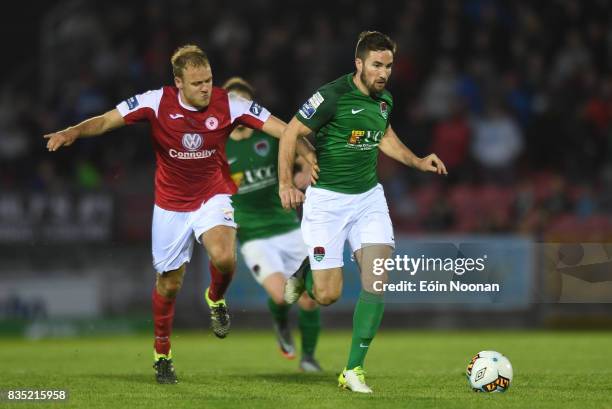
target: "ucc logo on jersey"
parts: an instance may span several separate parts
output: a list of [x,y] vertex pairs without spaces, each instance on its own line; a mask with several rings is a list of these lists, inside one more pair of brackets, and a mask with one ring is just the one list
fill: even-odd
[[376,146],[380,141],[382,139],[383,133],[382,131],[360,130],[352,130],[351,134],[348,140],[348,144],[353,146],[358,145],[362,145],[370,147]]
[[269,165],[271,166],[266,166],[258,168],[245,171],[245,176],[247,183],[251,184],[269,180],[272,179],[272,180],[276,179],[276,165]]
[[201,135],[196,133],[192,134],[191,133],[188,133],[184,134],[182,139],[182,143],[185,148],[190,151],[196,151],[201,147],[203,143],[203,139]]
[[270,150],[270,146],[267,140],[262,140],[257,142],[254,145],[254,149],[256,153],[260,156],[264,157],[267,156]]
[[353,145],[358,144],[362,141],[361,140],[365,135],[365,131],[361,130],[352,130],[351,135],[349,139],[349,144]]
[[276,164],[274,164],[253,169],[249,169],[242,172],[237,172],[231,175],[232,179],[239,189],[239,194],[247,193],[268,187],[277,184]]

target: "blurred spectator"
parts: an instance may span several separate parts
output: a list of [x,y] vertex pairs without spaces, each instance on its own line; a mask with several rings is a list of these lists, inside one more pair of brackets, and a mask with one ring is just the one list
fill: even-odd
[[432,132],[432,142],[430,151],[436,153],[443,161],[449,173],[448,180],[458,181],[465,177],[463,170],[467,164],[471,132],[467,118],[465,115],[464,108],[456,98],[449,101],[449,111],[446,118],[436,124]]
[[494,182],[509,183],[514,180],[514,164],[524,147],[521,131],[513,118],[497,103],[493,102],[487,107],[486,116],[474,120],[474,136],[472,146],[472,153],[476,161],[481,166],[482,178]]
[[451,105],[455,99],[457,88],[457,79],[454,67],[452,61],[447,58],[443,58],[438,61],[435,71],[425,86],[423,98],[423,102],[425,114],[435,120],[446,118],[450,115]]
[[[64,0],[46,3],[38,32],[32,29],[29,39],[19,35],[21,43],[38,45],[13,67],[0,88],[0,180],[3,190],[30,188],[44,192],[75,188],[107,189],[117,193],[151,190],[151,147],[144,128],[134,127],[107,136],[115,143],[101,144],[90,140],[56,160],[46,156],[42,134],[106,109],[135,93],[171,79],[167,62],[174,48],[187,42],[197,43],[206,50],[215,68],[215,83],[237,74],[254,82],[265,105],[288,121],[315,87],[353,69],[354,42],[360,30],[377,29],[387,32],[399,43],[389,90],[394,94],[393,125],[399,136],[420,157],[434,151],[445,161],[450,173],[445,186],[432,188],[433,179],[381,159],[381,180],[386,186],[397,225],[413,230],[495,231],[512,230],[539,235],[564,214],[588,219],[612,212],[612,21],[612,0],[535,2],[527,0],[458,0],[387,2],[373,4],[364,0],[302,3],[261,0],[244,3],[236,0],[122,1]],[[467,199],[503,182],[514,195],[506,197],[508,189],[487,190],[503,204],[510,200],[513,216],[487,209],[475,219],[471,200],[465,213],[453,208],[449,197],[454,190],[466,192]]]

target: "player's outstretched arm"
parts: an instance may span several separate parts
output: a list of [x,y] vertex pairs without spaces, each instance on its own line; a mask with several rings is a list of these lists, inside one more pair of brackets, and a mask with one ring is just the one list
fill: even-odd
[[379,149],[386,155],[408,166],[413,167],[424,172],[434,172],[441,175],[447,175],[447,171],[443,162],[433,153],[423,158],[417,157],[407,146],[403,144],[390,125],[383,136],[379,145]]
[[294,208],[298,207],[304,200],[304,194],[293,184],[293,173],[296,145],[298,140],[313,132],[294,117],[287,126],[283,132],[280,139],[278,160],[279,160],[278,170],[279,176],[279,194],[282,204],[285,209]]
[[[315,149],[306,137],[299,137],[296,142],[295,151],[300,158],[301,156],[309,166],[310,174],[310,182],[314,184],[318,178],[318,174],[319,168],[317,163],[317,159]],[[276,138],[280,139],[287,125],[284,121],[272,115],[271,114],[267,121],[263,124],[262,131]]]
[[47,144],[48,151],[54,151],[63,146],[70,146],[77,139],[83,137],[88,137],[100,135],[111,130],[125,125],[124,119],[116,108],[101,115],[90,118],[76,125],[72,126],[60,131],[44,135],[44,139],[48,139]]

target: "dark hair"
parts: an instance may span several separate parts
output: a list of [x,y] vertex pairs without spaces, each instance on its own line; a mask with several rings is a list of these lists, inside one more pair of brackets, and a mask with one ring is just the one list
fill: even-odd
[[359,34],[355,52],[355,58],[359,58],[365,61],[368,51],[379,51],[390,50],[394,55],[396,51],[396,44],[389,36],[377,31],[364,31]]
[[236,92],[242,92],[247,94],[254,99],[255,93],[253,86],[247,82],[247,81],[240,77],[232,77],[225,82],[222,87],[229,92],[235,91]]
[[203,66],[210,66],[207,55],[196,45],[189,44],[181,47],[177,48],[171,58],[171,62],[174,76],[182,78],[183,70],[188,66],[198,67]]

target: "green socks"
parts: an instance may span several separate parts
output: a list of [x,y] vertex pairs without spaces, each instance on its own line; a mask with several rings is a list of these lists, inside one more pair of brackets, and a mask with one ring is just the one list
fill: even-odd
[[370,345],[381,323],[384,310],[384,299],[382,295],[378,295],[362,290],[355,307],[353,318],[353,329],[351,347],[347,365],[347,369],[352,369],[358,366],[364,367],[364,361]]
[[310,297],[314,300],[315,300],[313,289],[314,284],[313,283],[313,274],[311,269],[310,267],[306,270],[304,280],[305,278],[305,283],[306,291]]
[[274,302],[271,298],[268,298],[268,307],[273,317],[274,321],[283,326],[287,321],[288,317],[288,313],[290,309],[291,305],[279,305]]
[[[317,343],[321,325],[320,324],[320,309],[318,306],[315,310],[309,311],[299,308],[298,319],[298,325],[301,333],[302,349],[302,354],[308,356],[313,356]],[[287,323],[288,315],[291,305],[278,305],[270,298],[268,298],[268,306],[274,320],[280,325],[284,325]]]
[[309,311],[299,308],[298,323],[301,334],[302,348],[302,356],[313,356],[318,339],[321,325],[320,324],[320,309],[318,306],[315,310]]

